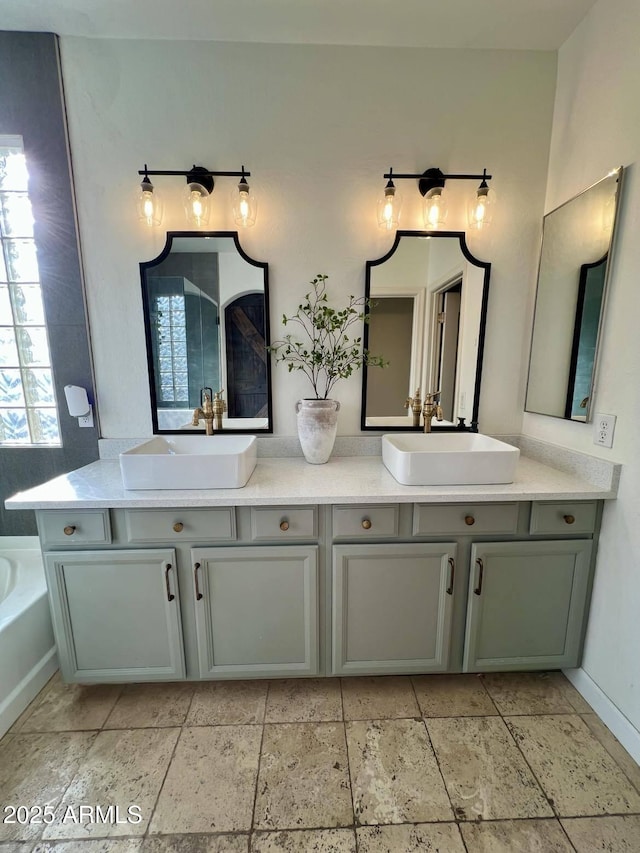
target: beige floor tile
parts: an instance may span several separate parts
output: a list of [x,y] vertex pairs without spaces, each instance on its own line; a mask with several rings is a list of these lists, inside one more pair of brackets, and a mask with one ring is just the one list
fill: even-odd
[[562,816],[582,816],[613,813],[640,812],[640,796],[611,757],[591,733],[579,716],[562,715],[558,716],[524,716],[510,717],[506,721],[524,755],[558,814]]
[[346,724],[346,729],[354,807],[357,823],[365,825],[452,820],[453,816],[445,788],[423,722],[412,719],[399,720],[355,721]]
[[[73,777],[79,764],[89,749],[96,735],[88,732],[16,735],[4,741],[0,747],[0,803],[3,809],[8,805],[33,807],[49,805],[55,808]],[[0,824],[0,841],[39,839],[44,828],[44,824],[9,824],[3,820]],[[4,811],[2,817],[6,819]]]
[[593,709],[568,679],[562,673],[558,673],[559,680],[559,686],[567,699],[577,713],[582,714],[594,713]]
[[0,843],[0,853],[32,853],[33,847],[31,843],[10,842],[6,843]]
[[419,717],[420,713],[410,678],[401,676],[386,676],[384,677],[355,677],[342,679],[342,690],[344,714],[344,720],[364,720]]
[[638,853],[640,849],[640,816],[629,816],[565,819],[561,821],[570,839],[578,853],[625,853]]
[[268,723],[283,722],[337,721],[342,720],[342,701],[339,679],[292,679],[271,682],[268,692],[265,719]]
[[249,843],[249,835],[234,834],[232,835],[178,835],[150,837],[144,840],[140,853],[248,853]]
[[257,680],[253,681],[222,681],[197,684],[186,723],[188,726],[239,725],[263,723],[268,685],[268,681]]
[[348,770],[348,763],[343,723],[320,723],[265,724],[255,809],[254,826],[259,829],[288,829],[349,826],[354,824]]
[[554,817],[553,812],[513,741],[502,719],[497,717],[428,719],[426,724],[457,817],[462,820]]
[[99,839],[81,841],[77,840],[56,842],[52,841],[41,842],[34,848],[33,853],[139,853],[142,849],[142,839],[121,839],[115,840]]
[[[78,769],[57,810],[55,823],[46,828],[42,838],[86,838],[142,835],[146,830],[179,734],[180,729],[156,729],[118,730],[99,732],[85,760]],[[73,822],[73,816],[79,816],[78,808],[82,804],[98,805],[105,811],[110,805],[118,808],[119,820]],[[128,809],[134,805],[138,807],[139,822],[135,821],[135,812],[129,816]]]
[[465,849],[457,826],[451,822],[442,824],[425,824],[393,826],[357,827],[358,847],[359,853],[427,853],[465,853]]
[[185,721],[194,691],[194,685],[189,683],[155,683],[143,684],[126,684],[104,725],[105,729],[160,727],[170,727],[181,726]]
[[516,673],[488,673],[483,676],[483,682],[500,713],[505,716],[519,715],[576,713],[568,698],[571,691],[576,692],[562,674],[557,672],[538,672]]
[[224,726],[184,728],[160,795],[150,829],[150,833],[191,833],[248,831],[250,828],[262,733],[260,726]]
[[263,832],[255,833],[252,837],[251,853],[355,853],[356,849],[355,836],[353,829],[329,829],[327,830],[313,830],[291,831]]
[[412,680],[422,714],[427,717],[487,716],[499,714],[483,685],[483,679],[475,675],[425,675],[423,676],[414,676]]
[[585,714],[580,716],[592,733],[617,763],[634,786],[639,793],[640,791],[640,767],[624,748],[613,734],[600,719],[596,714]]
[[109,715],[122,689],[122,685],[90,685],[66,684],[56,676],[45,688],[33,710],[21,725],[20,732],[93,730],[101,728]]
[[468,853],[573,853],[571,845],[557,820],[538,820],[505,821],[472,823],[462,823],[460,827]]

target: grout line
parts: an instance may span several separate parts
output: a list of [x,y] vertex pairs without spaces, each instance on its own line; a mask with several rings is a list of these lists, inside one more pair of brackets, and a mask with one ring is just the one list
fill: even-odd
[[173,727],[178,729],[178,735],[170,756],[162,781],[158,788],[158,792],[155,799],[147,825],[145,832],[140,837],[145,838],[150,837],[149,832],[164,785],[176,753],[178,744],[182,737],[183,731],[183,727]]
[[351,771],[351,763],[347,736],[346,733],[346,722],[344,715],[343,678],[339,678],[339,682],[342,717],[342,723],[347,761],[347,768],[350,791],[350,795],[352,806],[353,828],[355,849],[355,853],[359,852],[359,843],[357,831],[358,823],[356,817],[353,781]]
[[[560,817],[556,807],[555,800],[552,802],[544,787],[528,761],[524,752],[520,747],[515,736],[507,724],[505,717],[501,714],[501,718],[504,727],[519,753],[522,757],[532,776],[538,785],[546,801],[551,808],[556,819]],[[542,716],[540,715],[530,715],[533,716]]]
[[264,712],[258,757],[258,763],[256,773],[256,777],[249,829],[248,847],[249,853],[251,850],[255,830],[256,808],[257,801],[263,750],[266,721],[267,707],[269,694],[271,687],[271,679],[267,683],[267,688],[265,694],[265,705]]

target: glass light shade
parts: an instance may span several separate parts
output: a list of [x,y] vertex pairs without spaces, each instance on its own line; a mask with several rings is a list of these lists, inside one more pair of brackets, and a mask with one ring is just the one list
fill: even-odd
[[162,199],[149,180],[146,177],[141,183],[137,194],[136,201],[137,211],[139,220],[144,222],[150,227],[161,225],[163,210],[163,204]]
[[423,209],[424,225],[427,230],[436,230],[444,225],[448,214],[446,201],[443,196],[443,187],[435,187],[427,192],[423,201]]
[[241,227],[251,227],[255,224],[257,211],[257,201],[253,192],[246,181],[243,178],[239,183],[237,188],[232,191],[231,197],[233,217],[236,224]]
[[392,230],[398,227],[402,202],[402,198],[393,185],[386,185],[383,196],[378,199],[377,206],[377,219],[379,227],[384,230]]
[[494,192],[487,187],[481,186],[467,203],[467,216],[469,228],[480,230],[487,228],[491,224],[496,197]]
[[184,195],[184,203],[187,220],[190,224],[200,227],[207,224],[209,220],[210,206],[209,202],[210,198],[210,194],[206,188],[197,182],[192,182],[187,184]]

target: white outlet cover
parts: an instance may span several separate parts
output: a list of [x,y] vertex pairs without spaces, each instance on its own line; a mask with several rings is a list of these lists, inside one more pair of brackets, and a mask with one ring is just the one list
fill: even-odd
[[593,443],[603,447],[612,448],[616,421],[616,416],[602,413],[597,413],[594,418],[593,423]]

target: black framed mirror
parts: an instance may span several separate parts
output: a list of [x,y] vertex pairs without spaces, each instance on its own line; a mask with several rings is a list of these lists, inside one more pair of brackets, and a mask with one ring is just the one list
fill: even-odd
[[237,232],[168,232],[165,246],[159,256],[140,265],[153,427],[153,434],[203,432],[203,424],[192,425],[193,410],[201,404],[204,391],[216,392],[222,390],[227,409],[223,417],[223,431],[272,433],[271,369],[267,348],[270,342],[269,325],[268,264],[251,259],[240,246]]
[[491,264],[475,258],[468,249],[464,232],[398,230],[392,247],[384,256],[366,263],[366,297],[370,300],[369,319],[364,328],[364,347],[374,354],[380,355],[389,363],[386,368],[363,368],[361,423],[362,430],[393,431],[414,430],[411,410],[404,407],[407,400],[418,388],[422,401],[428,392],[439,391],[443,420],[432,420],[432,430],[478,429],[478,412]]
[[623,169],[619,168],[589,188],[544,216],[529,366],[525,411],[580,422],[589,422],[592,417],[592,401],[599,346]]

